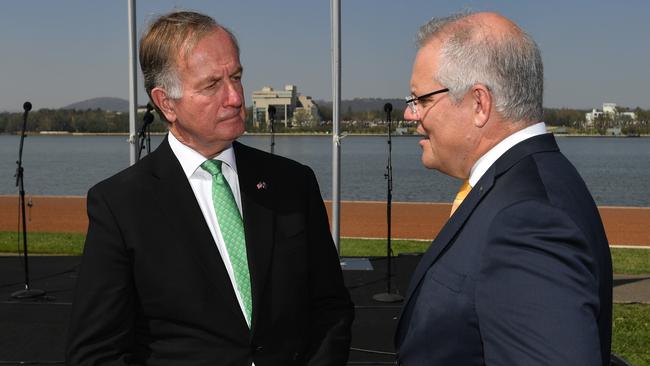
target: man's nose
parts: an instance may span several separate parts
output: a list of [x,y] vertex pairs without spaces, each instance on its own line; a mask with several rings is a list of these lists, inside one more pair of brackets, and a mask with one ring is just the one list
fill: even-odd
[[405,108],[403,115],[404,119],[408,121],[417,121],[418,119],[417,114],[413,112],[409,106],[407,105]]
[[238,107],[242,106],[243,100],[243,92],[240,84],[231,81],[226,83],[226,96],[225,105],[229,106]]

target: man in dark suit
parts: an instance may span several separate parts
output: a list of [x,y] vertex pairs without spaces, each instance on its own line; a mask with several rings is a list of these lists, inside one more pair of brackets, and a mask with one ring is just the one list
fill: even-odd
[[67,365],[345,365],[348,356],[353,308],[343,282],[338,258],[328,227],[327,216],[313,171],[301,164],[245,146],[235,141],[244,131],[245,111],[238,46],[233,35],[208,16],[191,12],[175,12],[156,19],[141,39],[140,59],[147,91],[158,111],[169,124],[170,132],[157,150],[133,166],[91,188],[88,194],[89,228],[75,294],[66,350]]
[[583,181],[573,166],[560,152],[552,134],[548,134],[542,119],[543,69],[539,50],[534,41],[511,21],[494,13],[477,13],[432,20],[421,28],[418,37],[419,50],[415,59],[410,85],[412,94],[404,114],[405,119],[418,121],[423,165],[467,181],[470,191],[425,253],[414,273],[395,336],[399,364],[410,365],[609,365],[611,332],[612,284],[611,260],[607,241],[596,206]]

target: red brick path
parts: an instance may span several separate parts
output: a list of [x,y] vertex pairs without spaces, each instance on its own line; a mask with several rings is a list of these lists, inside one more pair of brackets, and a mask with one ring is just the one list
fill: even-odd
[[[33,205],[28,211],[28,230],[47,232],[85,232],[87,227],[87,218],[85,210],[86,197],[35,196],[31,198]],[[436,235],[447,219],[451,204],[441,203],[392,203],[392,238],[431,240]],[[650,246],[650,208],[618,207],[599,207],[610,244],[617,245]],[[348,237],[385,238],[387,233],[386,227],[386,202],[369,202],[347,201],[341,203],[341,236]],[[18,229],[18,196],[0,196],[0,231],[14,231]],[[328,213],[331,205],[327,201]]]

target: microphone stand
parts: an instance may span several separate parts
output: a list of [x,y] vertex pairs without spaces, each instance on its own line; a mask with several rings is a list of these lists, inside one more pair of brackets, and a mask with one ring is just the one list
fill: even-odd
[[391,127],[391,118],[392,106],[390,103],[386,103],[384,107],[388,125],[387,133],[388,157],[386,174],[384,175],[387,180],[387,258],[386,283],[387,289],[385,293],[381,293],[373,295],[373,299],[380,302],[400,302],[405,298],[397,293],[393,293],[391,287],[391,261],[392,257],[391,238],[391,227],[392,222],[391,218],[392,194],[392,162],[391,158],[392,152]]
[[[150,154],[151,150],[151,146],[150,135],[151,134],[150,129],[151,131],[150,125],[153,121],[154,118],[150,111],[148,116],[150,120],[148,123],[148,125],[146,131],[146,142],[147,154]],[[147,117],[147,115],[144,116]]]
[[146,140],[147,154],[149,154],[151,150],[150,147],[150,130],[149,125],[153,122],[154,118],[153,114],[150,112],[153,110],[153,106],[149,103],[147,105],[147,109],[143,117],[143,124],[139,132],[138,131],[139,148],[136,155],[136,160],[140,160],[142,151],[145,146],[145,142]]
[[276,109],[273,105],[268,106],[268,111],[270,122],[271,135],[270,154],[274,154],[275,139],[274,130],[274,124]]
[[24,110],[23,121],[23,125],[21,133],[21,138],[19,148],[19,154],[17,162],[16,179],[16,186],[19,187],[19,201],[22,218],[23,244],[25,278],[25,289],[11,293],[11,297],[17,299],[23,299],[39,297],[45,295],[45,291],[37,289],[30,288],[29,279],[28,254],[26,219],[25,201],[24,180],[22,162],[22,156],[24,141],[26,136],[27,120],[27,116],[32,107],[31,102],[25,102],[23,106]]

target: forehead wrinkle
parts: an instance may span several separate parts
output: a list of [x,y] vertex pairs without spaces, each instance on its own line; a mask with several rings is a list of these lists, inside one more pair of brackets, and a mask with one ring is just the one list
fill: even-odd
[[203,51],[198,53],[194,53],[189,57],[185,58],[179,66],[179,70],[186,73],[194,73],[196,78],[202,81],[209,79],[220,79],[227,75],[232,75],[238,73],[243,69],[239,61],[238,57],[230,57],[226,59],[220,56],[225,53],[221,53],[215,57],[216,56],[208,52]]

